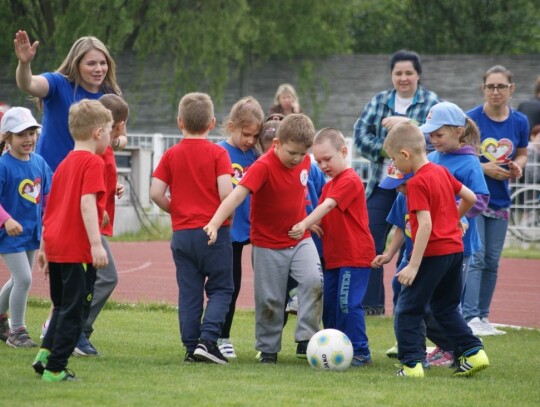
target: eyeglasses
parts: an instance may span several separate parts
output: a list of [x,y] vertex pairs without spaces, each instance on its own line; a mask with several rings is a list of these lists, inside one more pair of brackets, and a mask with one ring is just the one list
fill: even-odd
[[488,92],[494,92],[494,90],[496,90],[500,93],[506,92],[512,85],[513,84],[499,84],[497,85],[489,84],[483,86],[483,89]]

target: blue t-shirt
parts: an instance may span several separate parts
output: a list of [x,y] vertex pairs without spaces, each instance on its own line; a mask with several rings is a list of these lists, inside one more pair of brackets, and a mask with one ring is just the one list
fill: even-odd
[[[489,191],[486,183],[481,165],[472,147],[466,148],[467,147],[446,154],[435,151],[429,154],[428,158],[431,162],[446,167],[454,177],[464,185],[473,191],[477,195],[489,195]],[[477,228],[476,217],[468,218],[469,226],[466,233],[463,237],[464,249],[464,257],[470,256],[480,249],[482,246]]]
[[52,172],[43,158],[36,154],[31,153],[29,161],[22,161],[14,157],[9,152],[0,157],[0,203],[5,211],[22,226],[23,230],[19,236],[9,236],[4,226],[0,227],[0,253],[15,253],[38,249],[41,237],[43,206],[43,196],[49,194],[52,180]]
[[[308,190],[308,195],[306,198],[306,211],[308,215],[315,209],[318,203],[323,187],[326,183],[326,178],[322,170],[318,167],[317,163],[312,161],[311,168],[309,173],[307,186]],[[315,234],[311,232],[311,236],[316,246],[319,256],[319,257],[323,257],[322,244],[322,240]]]
[[42,156],[49,165],[54,173],[58,165],[74,147],[74,141],[69,131],[68,121],[69,115],[69,109],[71,105],[83,99],[99,99],[103,94],[102,92],[94,93],[88,92],[79,85],[75,91],[75,84],[71,82],[61,74],[56,72],[41,74],[49,82],[49,91],[47,96],[43,100],[43,112],[42,131],[38,140],[36,148],[36,153]]
[[[479,105],[466,113],[476,123],[480,130],[482,143],[487,139],[491,138],[505,147],[511,146],[511,151],[505,157],[508,159],[513,159],[518,148],[526,148],[528,144],[529,134],[529,127],[527,117],[521,113],[511,109],[508,118],[502,122],[498,122],[491,119],[483,112],[483,105]],[[490,193],[489,207],[493,209],[509,208],[511,204],[508,180],[496,180],[490,177],[485,176],[486,183]],[[480,161],[484,163],[489,161],[485,156],[481,156]]]
[[405,249],[398,268],[400,271],[407,263],[407,259],[412,252],[413,245],[411,228],[409,220],[409,215],[407,210],[406,197],[403,193],[398,193],[390,211],[386,219],[387,222],[403,230],[405,239]]
[[[218,143],[218,145],[224,148],[228,152],[232,165],[234,173],[232,178],[233,188],[240,182],[251,164],[257,160],[258,156],[257,151],[252,148],[245,152],[238,148],[231,145],[224,140]],[[244,201],[236,208],[231,229],[231,237],[233,242],[244,242],[249,240],[250,228],[250,201],[251,197],[249,194]]]

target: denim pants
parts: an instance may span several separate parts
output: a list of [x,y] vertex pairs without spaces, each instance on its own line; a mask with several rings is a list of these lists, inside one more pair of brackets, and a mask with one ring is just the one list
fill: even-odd
[[[217,241],[212,245],[208,245],[208,237],[203,228],[179,230],[173,232],[171,247],[173,258],[176,268],[176,276],[179,289],[178,312],[180,330],[182,341],[188,352],[193,352],[198,343],[199,339],[216,342],[220,335],[229,307],[234,289],[232,273],[232,249],[230,231],[230,227],[221,227],[218,231]],[[205,293],[207,298],[206,308],[204,311],[204,297]]]
[[464,318],[468,321],[476,317],[484,318],[489,316],[490,306],[496,285],[500,257],[502,252],[508,227],[508,220],[487,217],[483,215],[480,215],[476,218],[479,235],[482,243],[482,248],[473,255],[466,281],[466,286],[463,304],[463,312]]
[[[388,235],[392,227],[386,220],[396,197],[396,191],[383,189],[376,186],[367,201],[367,207],[369,219],[369,227],[375,243],[376,254],[381,254],[384,252]],[[376,314],[381,314],[384,309],[385,299],[383,276],[384,268],[371,269],[367,290],[362,304],[368,314],[374,309]]]
[[474,336],[464,320],[459,309],[462,287],[461,277],[463,260],[462,253],[424,257],[412,286],[403,286],[398,298],[394,321],[395,332],[398,343],[398,357],[401,363],[421,362],[424,358],[425,352],[424,346],[425,338],[421,328],[423,324],[426,310],[429,305],[435,320],[440,326],[450,343],[454,344],[454,350],[458,356],[467,350],[481,345],[480,340]]

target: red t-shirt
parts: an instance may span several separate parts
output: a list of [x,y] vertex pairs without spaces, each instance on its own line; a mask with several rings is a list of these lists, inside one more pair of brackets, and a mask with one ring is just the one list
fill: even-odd
[[101,156],[105,164],[105,182],[106,186],[105,203],[105,209],[109,217],[109,223],[105,226],[101,228],[101,233],[107,236],[113,236],[113,231],[116,193],[117,177],[116,163],[115,159],[114,152],[111,146],[108,146],[104,154]]
[[[226,150],[206,139],[187,138],[182,140],[177,144],[166,151],[153,174],[155,178],[159,179],[168,185],[171,199],[170,210],[172,226],[173,230],[201,228],[208,224],[221,203],[217,182],[217,178],[222,175],[233,175],[232,165],[228,154]],[[230,221],[226,220],[223,225],[228,225]]]
[[364,187],[360,178],[353,169],[350,167],[331,180],[323,187],[319,202],[320,204],[327,198],[333,198],[338,205],[322,218],[321,223],[324,233],[322,238],[325,263],[327,269],[346,267],[371,267],[371,262],[376,256],[374,241],[370,232]]
[[311,164],[309,155],[299,164],[291,168],[284,166],[276,155],[273,146],[267,153],[254,162],[239,184],[252,191],[250,218],[251,227],[250,238],[252,244],[260,247],[274,249],[282,249],[296,246],[303,239],[310,237],[308,230],[300,240],[290,238],[287,233],[294,225],[306,217],[306,210],[305,206],[308,176]]
[[96,194],[98,219],[100,225],[103,217],[105,188],[104,175],[104,164],[101,157],[87,151],[76,150],[70,152],[57,168],[53,176],[52,185],[44,218],[44,232],[43,237],[45,245],[45,250],[48,261],[59,263],[92,263],[92,256],[89,242],[81,211],[81,199],[83,195]]
[[416,211],[425,210],[430,212],[432,224],[432,229],[424,256],[437,256],[455,253],[463,252],[462,233],[458,226],[459,217],[455,197],[462,188],[462,184],[454,178],[446,168],[432,163],[422,166],[409,181],[407,185],[407,208],[409,213],[412,232],[412,239],[414,243],[418,229],[418,223]]

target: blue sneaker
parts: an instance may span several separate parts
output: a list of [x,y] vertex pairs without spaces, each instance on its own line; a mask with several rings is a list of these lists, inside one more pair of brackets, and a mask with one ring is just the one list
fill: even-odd
[[371,364],[372,360],[370,355],[365,356],[361,355],[355,355],[352,360],[351,363],[351,367],[363,367]]
[[98,352],[86,337],[83,332],[79,338],[79,339],[73,352],[73,355],[78,356],[99,356]]

